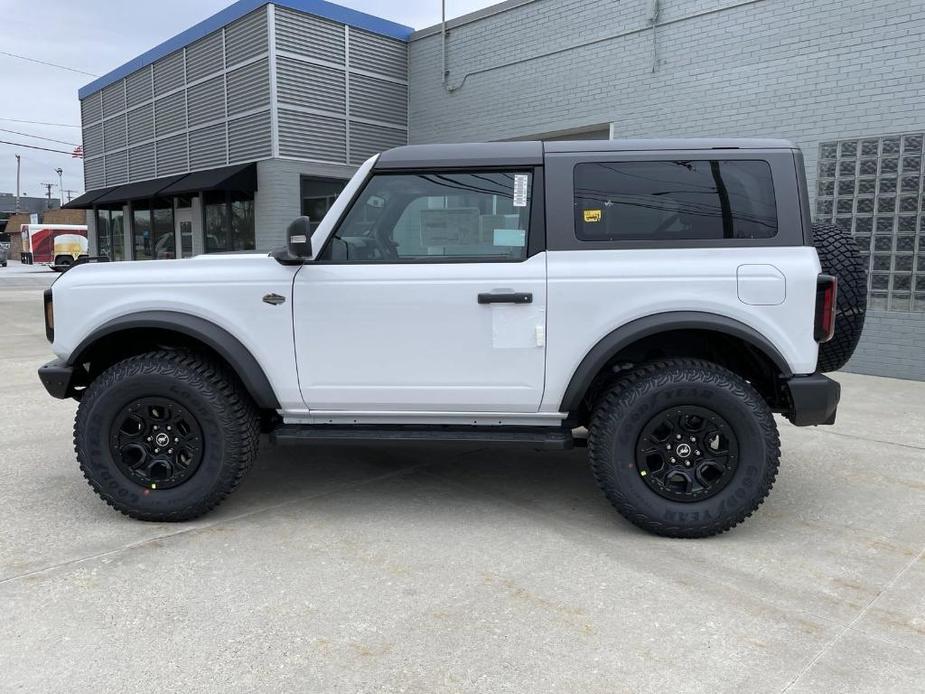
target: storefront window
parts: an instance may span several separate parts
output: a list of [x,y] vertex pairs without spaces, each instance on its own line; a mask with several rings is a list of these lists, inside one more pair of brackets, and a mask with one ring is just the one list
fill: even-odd
[[98,209],[96,215],[97,255],[107,257],[113,260],[112,241],[112,236],[110,224],[110,210]]
[[254,202],[252,195],[219,191],[205,194],[204,215],[205,247],[207,253],[252,250],[256,249],[255,236]]
[[124,210],[120,207],[109,211],[109,216],[110,222],[109,226],[111,233],[111,253],[109,256],[112,261],[121,261],[125,259],[124,248]]
[[176,248],[172,200],[155,200],[152,205],[152,212],[153,250],[155,259],[172,259],[176,257]]
[[120,261],[125,259],[124,252],[124,215],[121,206],[110,209],[97,209],[96,214],[97,255],[107,257],[112,261]]
[[151,212],[147,201],[141,201],[132,204],[133,214],[134,260],[150,260],[154,258],[151,231]]

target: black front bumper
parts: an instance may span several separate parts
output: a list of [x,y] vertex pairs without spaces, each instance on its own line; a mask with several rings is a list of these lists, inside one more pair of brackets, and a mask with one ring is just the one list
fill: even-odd
[[787,380],[786,384],[789,391],[791,404],[790,411],[784,414],[795,426],[830,425],[835,423],[837,407],[840,399],[840,384],[833,380],[821,374],[816,373],[811,375],[794,376]]
[[51,396],[60,399],[71,397],[76,393],[74,386],[75,378],[75,368],[67,364],[64,360],[56,359],[44,365],[38,369],[38,375],[44,387]]

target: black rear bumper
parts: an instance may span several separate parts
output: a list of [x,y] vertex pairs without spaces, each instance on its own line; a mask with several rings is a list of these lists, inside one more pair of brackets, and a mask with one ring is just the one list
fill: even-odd
[[64,360],[56,359],[44,365],[38,369],[38,375],[47,392],[52,396],[59,399],[65,399],[75,395],[74,383],[75,379],[75,368],[67,364]]
[[786,384],[789,391],[791,408],[785,415],[795,426],[830,425],[835,423],[837,407],[840,399],[840,384],[833,380],[821,374],[816,373],[811,375],[794,376],[787,380]]

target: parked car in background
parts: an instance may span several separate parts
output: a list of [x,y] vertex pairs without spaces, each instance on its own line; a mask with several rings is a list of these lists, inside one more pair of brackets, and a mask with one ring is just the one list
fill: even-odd
[[26,264],[44,264],[56,271],[64,271],[81,257],[88,256],[87,226],[82,225],[24,224],[21,227],[22,244],[21,263]]

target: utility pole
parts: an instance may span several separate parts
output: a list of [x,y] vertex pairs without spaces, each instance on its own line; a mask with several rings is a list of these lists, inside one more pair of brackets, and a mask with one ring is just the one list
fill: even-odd
[[67,202],[69,203],[73,198],[74,193],[79,192],[74,190],[69,189],[65,191],[64,191],[67,195]]
[[64,202],[64,198],[63,179],[62,180],[63,171],[61,167],[55,169],[59,179],[59,208],[63,206]]
[[52,183],[42,183],[41,185],[46,187],[47,201],[47,205],[46,209],[51,209],[51,194],[52,188],[54,184]]
[[16,163],[16,201],[15,210],[18,214],[20,205],[20,179],[21,157],[18,153],[15,155]]

